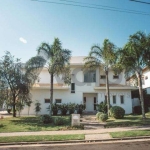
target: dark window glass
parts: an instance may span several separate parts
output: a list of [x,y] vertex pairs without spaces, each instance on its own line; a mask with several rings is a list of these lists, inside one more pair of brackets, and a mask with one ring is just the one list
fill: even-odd
[[119,79],[119,75],[113,75],[113,79]]
[[61,103],[62,100],[60,99],[55,99],[55,103]]
[[45,99],[45,103],[50,103],[50,99]]
[[106,79],[106,76],[105,75],[101,75],[100,78],[102,79]]
[[85,73],[84,76],[84,82],[96,82],[96,71],[89,71]]
[[113,104],[116,104],[116,97],[117,96],[113,95]]
[[120,99],[121,104],[124,104],[124,96],[122,95],[121,94]]
[[75,83],[71,83],[71,93],[75,93]]

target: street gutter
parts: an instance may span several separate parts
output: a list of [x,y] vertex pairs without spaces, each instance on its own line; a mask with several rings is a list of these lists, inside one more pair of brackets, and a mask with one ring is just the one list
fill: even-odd
[[150,139],[150,136],[140,136],[136,137],[132,137],[118,138],[107,139],[95,140],[75,140],[59,141],[45,141],[39,142],[41,141],[37,142],[18,142],[4,143],[0,143],[0,146],[11,145],[24,145],[39,144],[66,144],[71,143],[69,144],[78,143],[93,143],[102,142],[111,141],[109,142],[118,141],[124,141],[129,140],[144,139]]

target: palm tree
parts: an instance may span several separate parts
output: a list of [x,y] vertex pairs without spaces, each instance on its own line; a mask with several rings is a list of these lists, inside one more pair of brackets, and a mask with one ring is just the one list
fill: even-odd
[[66,76],[66,72],[68,73],[67,75],[69,75],[69,70],[70,70],[68,66],[69,66],[69,62],[71,55],[71,51],[67,49],[63,49],[60,40],[57,38],[55,38],[53,43],[54,44],[50,45],[47,43],[43,43],[39,46],[37,50],[38,54],[40,54],[44,57],[47,62],[46,67],[50,75],[50,116],[51,114],[51,108],[53,101],[53,79],[55,75],[64,74],[65,74],[64,82],[69,82],[67,77]]
[[103,46],[101,47],[97,45],[93,45],[91,48],[91,50],[88,57],[85,58],[85,69],[90,69],[95,70],[97,68],[101,68],[105,71],[106,79],[106,88],[107,102],[108,116],[109,114],[110,106],[110,102],[109,85],[109,81],[108,77],[109,69],[113,64],[115,60],[116,56],[115,55],[116,50],[116,46],[111,42],[107,39],[105,39],[103,43]]
[[143,120],[145,117],[144,100],[143,96],[142,83],[142,70],[145,66],[149,66],[150,64],[149,62],[150,58],[150,35],[148,36],[146,36],[146,34],[142,32],[137,32],[129,37],[129,39],[127,43],[122,50],[119,51],[120,55],[120,59],[119,64],[121,64],[121,65],[125,71],[126,78],[127,77],[128,77],[134,74],[135,74],[138,80],[139,93],[141,104],[142,112],[142,116]]

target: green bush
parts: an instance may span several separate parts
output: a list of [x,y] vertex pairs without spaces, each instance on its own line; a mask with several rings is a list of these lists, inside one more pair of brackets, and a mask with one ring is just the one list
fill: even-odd
[[63,105],[59,105],[61,106],[59,107],[61,111],[61,115],[66,115],[68,110],[68,104],[61,104]]
[[46,114],[45,115],[41,115],[39,119],[40,121],[41,122],[45,124],[52,123],[52,117],[50,115]]
[[99,120],[99,116],[104,113],[100,112],[98,112],[96,115],[96,119]]
[[58,126],[60,125],[64,125],[64,121],[63,118],[58,117],[54,119],[54,124]]
[[104,102],[99,103],[101,104],[97,104],[97,110],[100,112],[107,113],[107,101],[105,99]]
[[125,111],[122,107],[118,106],[113,106],[112,108],[111,106],[110,113],[111,117],[114,117],[116,119],[122,119],[124,117],[125,113]]
[[101,115],[100,113],[99,120],[100,121],[104,122],[108,119],[108,115],[103,113]]

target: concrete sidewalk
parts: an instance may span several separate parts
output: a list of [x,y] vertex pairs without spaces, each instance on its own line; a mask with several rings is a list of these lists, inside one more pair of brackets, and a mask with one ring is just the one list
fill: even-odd
[[90,135],[91,133],[91,135],[96,134],[100,134],[112,132],[130,131],[131,130],[143,130],[150,129],[150,126],[145,126],[147,127],[130,127],[114,128],[108,128],[93,130],[75,130],[59,131],[46,131],[30,132],[18,132],[4,133],[0,133],[0,137],[13,136],[23,136],[38,135],[59,135],[80,134]]

